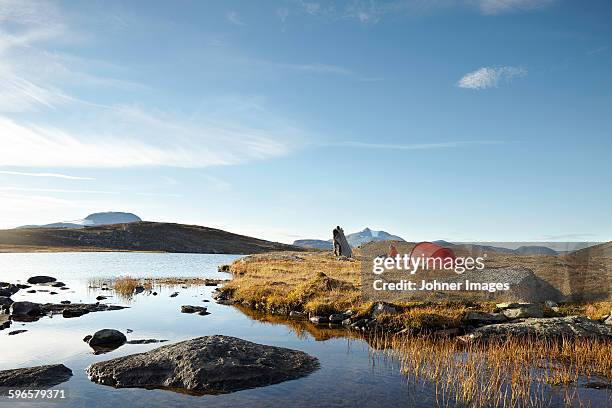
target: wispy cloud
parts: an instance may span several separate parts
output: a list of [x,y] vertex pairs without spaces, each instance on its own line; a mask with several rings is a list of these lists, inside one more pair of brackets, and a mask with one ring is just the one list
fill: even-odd
[[352,148],[375,149],[402,150],[425,150],[451,148],[473,145],[491,145],[504,144],[509,143],[504,141],[484,140],[475,140],[471,141],[461,141],[447,142],[427,143],[405,144],[395,144],[373,143],[350,141],[323,144],[318,145],[324,147],[345,147]]
[[295,0],[289,0],[288,4],[291,8],[284,7],[282,13],[277,13],[284,23],[290,14],[313,16],[330,20],[353,20],[365,24],[376,24],[387,16],[400,15],[415,15],[438,10],[445,10],[458,7],[475,9],[481,14],[490,16],[518,12],[527,12],[545,8],[552,4],[557,0],[432,0],[428,1],[416,0],[349,0],[336,3]]
[[237,13],[238,12],[232,11],[231,11],[226,14],[226,19],[232,24],[240,26],[244,25],[244,23]]
[[32,177],[38,177],[55,178],[71,180],[95,180],[94,178],[88,177],[76,176],[58,173],[47,173],[29,172],[9,171],[1,170],[0,174],[9,175],[21,176]]
[[45,188],[39,188],[19,187],[7,186],[9,187],[0,186],[0,190],[5,191],[31,192],[57,193],[78,194],[118,194],[120,193],[115,191],[95,190],[83,190],[67,189]]
[[[269,113],[258,112],[260,120],[267,119],[265,124],[253,124],[253,120],[243,112],[223,119],[189,113],[171,114],[150,106],[136,106],[82,99],[75,96],[83,86],[94,89],[118,87],[130,90],[129,99],[133,100],[135,91],[144,90],[127,81],[98,76],[99,69],[89,69],[92,63],[71,55],[55,53],[54,46],[78,36],[72,35],[68,23],[59,11],[46,2],[0,0],[0,21],[8,24],[0,24],[0,133],[3,142],[0,151],[0,166],[31,167],[112,167],[151,166],[201,167],[216,165],[231,165],[283,155],[293,150],[301,132],[281,118]],[[235,23],[242,23],[237,14],[230,12],[227,17]],[[110,64],[98,60],[96,68],[109,68]],[[28,115],[31,111],[44,113],[36,116]],[[96,92],[86,92],[90,97],[95,98]]]
[[461,88],[474,89],[480,90],[495,87],[497,87],[500,82],[509,82],[515,78],[519,77],[523,77],[527,75],[527,69],[520,67],[502,66],[504,67],[483,67],[475,71],[469,73],[465,75],[457,82],[457,86]]
[[496,15],[517,12],[526,12],[544,8],[549,6],[555,2],[555,0],[476,0],[475,2],[482,13],[486,15]]

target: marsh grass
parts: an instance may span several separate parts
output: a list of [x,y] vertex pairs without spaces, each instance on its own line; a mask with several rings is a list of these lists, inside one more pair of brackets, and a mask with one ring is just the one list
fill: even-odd
[[407,381],[416,384],[434,384],[438,406],[466,405],[472,407],[544,407],[550,405],[552,386],[562,388],[564,404],[568,406],[582,405],[577,383],[580,379],[601,378],[612,380],[612,342],[608,340],[580,338],[574,339],[547,340],[510,337],[492,342],[464,343],[456,339],[425,336],[408,336],[377,334],[370,340],[373,358],[387,357],[398,360],[401,372],[406,376]]

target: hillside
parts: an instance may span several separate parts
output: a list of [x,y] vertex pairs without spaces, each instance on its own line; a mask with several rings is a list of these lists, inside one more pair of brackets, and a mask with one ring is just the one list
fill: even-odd
[[100,213],[93,213],[82,219],[74,221],[64,221],[41,225],[26,225],[17,228],[21,229],[48,228],[83,228],[87,226],[98,226],[115,224],[137,222],[143,221],[142,219],[135,214],[122,212],[102,212]]
[[163,252],[249,254],[273,251],[300,250],[300,248],[290,245],[272,242],[236,234],[216,229],[199,226],[169,223],[147,222],[135,222],[127,224],[117,224],[76,229],[41,228],[0,230],[0,252],[70,251],[107,251],[111,250],[128,251],[154,251]]

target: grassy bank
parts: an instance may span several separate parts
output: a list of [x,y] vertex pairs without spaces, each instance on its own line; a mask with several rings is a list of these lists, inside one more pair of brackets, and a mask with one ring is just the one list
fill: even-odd
[[[346,259],[338,258],[327,252],[284,252],[253,255],[234,262],[230,268],[235,277],[223,289],[232,300],[258,311],[287,316],[292,311],[302,312],[308,315],[327,315],[353,310],[353,318],[369,315],[373,306],[372,302],[362,301],[360,294],[360,271],[361,265],[359,259]],[[400,313],[392,314],[382,313],[376,317],[378,322],[393,331],[410,330],[432,330],[454,328],[464,325],[466,312],[471,311],[491,312],[496,308],[493,302],[399,302],[392,305]],[[556,312],[545,308],[546,315],[585,315],[594,319],[598,319],[610,312],[611,302],[563,304]]]

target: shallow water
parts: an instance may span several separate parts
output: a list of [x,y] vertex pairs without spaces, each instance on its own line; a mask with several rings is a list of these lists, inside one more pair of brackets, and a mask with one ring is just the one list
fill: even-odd
[[[0,332],[0,370],[46,364],[62,363],[72,369],[74,376],[68,381],[53,388],[66,389],[67,399],[57,402],[20,402],[17,406],[66,406],[73,407],[144,406],[148,407],[167,406],[230,406],[234,407],[309,406],[342,407],[367,406],[402,406],[429,407],[435,405],[434,386],[409,384],[399,372],[397,364],[391,360],[373,358],[365,341],[338,337],[344,331],[318,330],[308,323],[289,322],[276,319],[267,322],[252,314],[244,313],[237,308],[209,302],[213,287],[191,286],[187,288],[162,286],[156,288],[157,296],[145,292],[130,299],[111,297],[104,303],[127,305],[130,309],[91,313],[78,318],[66,319],[61,316],[47,317],[32,323],[13,323],[11,328]],[[95,355],[82,338],[102,328],[112,328],[124,331],[131,329],[128,340],[153,338],[167,339],[171,342],[212,334],[229,335],[260,343],[297,349],[318,357],[322,368],[307,377],[270,386],[214,396],[193,396],[161,390],[117,389],[89,382],[84,369],[93,362],[154,349],[161,344],[135,345],[127,344],[107,354]],[[70,290],[57,290],[57,296],[46,293],[27,294],[22,289],[12,299],[59,303],[62,299],[75,302],[94,303],[97,295],[109,296],[112,292],[89,288],[88,281],[127,275],[134,277],[194,277],[224,279],[231,278],[228,274],[217,272],[217,266],[231,262],[239,256],[222,255],[140,253],[54,253],[50,254],[0,254],[0,281],[23,282],[32,275],[50,275],[67,284]],[[180,306],[185,304],[208,306],[211,315],[203,316],[180,313]],[[605,392],[594,396],[590,406],[595,407],[607,402]],[[7,332],[24,328],[27,332],[11,336]],[[0,400],[1,406],[15,406],[15,401]],[[168,297],[174,291],[180,292],[176,298]]]

